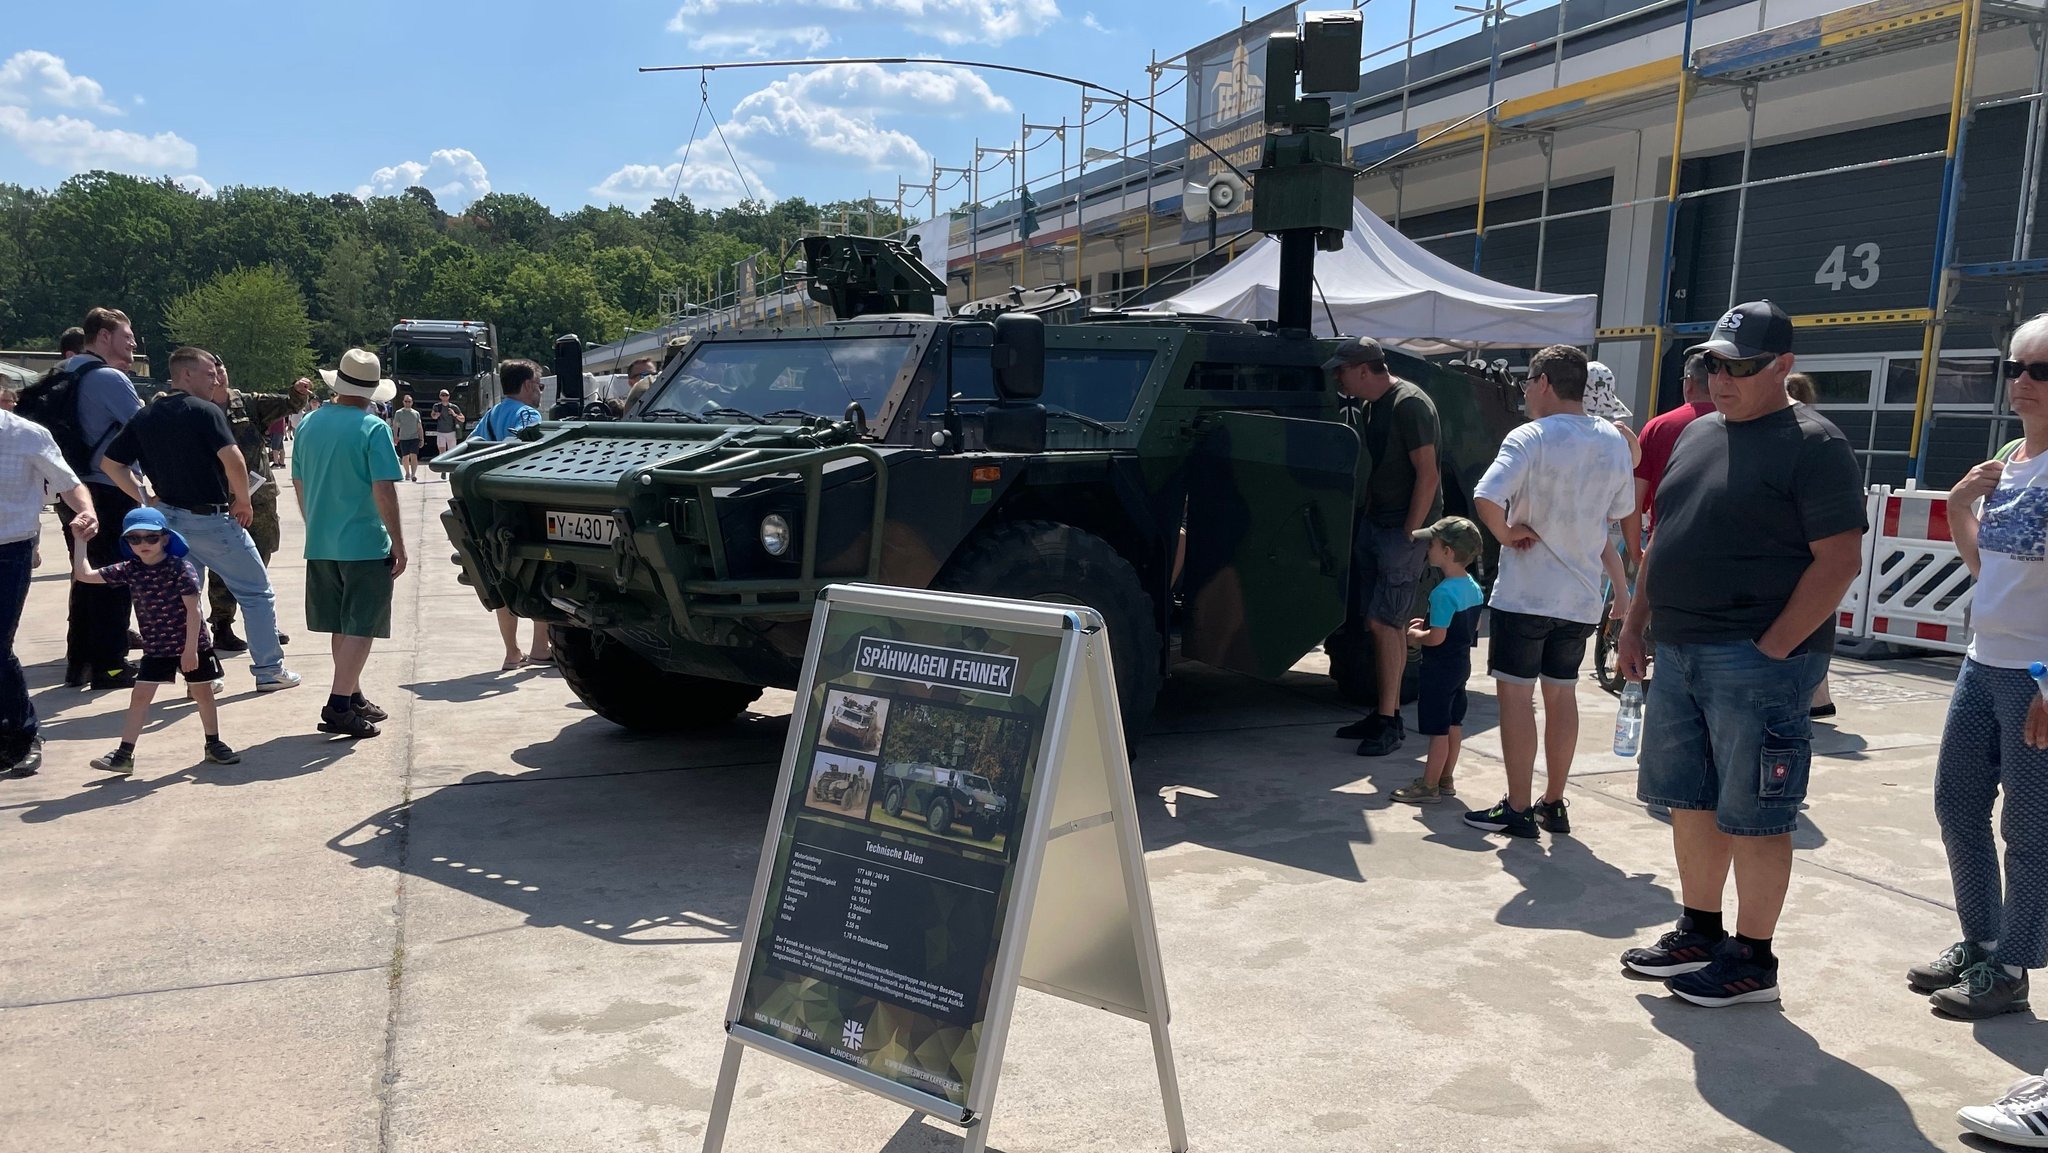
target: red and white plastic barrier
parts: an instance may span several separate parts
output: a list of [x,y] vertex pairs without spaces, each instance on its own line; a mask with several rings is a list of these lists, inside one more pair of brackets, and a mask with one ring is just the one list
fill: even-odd
[[1888,486],[1872,486],[1867,512],[1873,530],[1866,534],[1863,570],[1842,601],[1838,617],[1838,638],[1881,640],[1904,646],[1959,653],[1966,651],[1970,638],[1969,615],[1974,583],[1950,536],[1945,492],[1913,489],[1894,491]]

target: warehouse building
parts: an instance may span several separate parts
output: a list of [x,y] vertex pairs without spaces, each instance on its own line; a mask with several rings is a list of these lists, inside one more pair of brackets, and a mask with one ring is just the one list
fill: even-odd
[[[1674,405],[1680,350],[1735,302],[1769,296],[1799,322],[1799,367],[1817,377],[1823,410],[1855,441],[1871,482],[1946,485],[2014,434],[1995,360],[2013,319],[2048,307],[2048,249],[2035,239],[2044,164],[2042,91],[2048,83],[2041,0],[1886,0],[1849,7],[1797,0],[1567,1],[1499,6],[1460,30],[1436,29],[1368,55],[1358,92],[1334,100],[1365,204],[1440,256],[1510,285],[1601,296],[1600,359],[1615,367],[1639,413]],[[1098,306],[1152,302],[1219,266],[1250,240],[1245,206],[1190,222],[1185,204],[1234,164],[1256,165],[1258,136],[1244,121],[1267,32],[1295,22],[1287,7],[1155,68],[1144,102],[1090,97],[1061,125],[1025,125],[1007,148],[982,147],[960,180],[985,204],[992,186],[1030,190],[955,221],[949,255],[956,304],[1019,284],[1070,281]],[[1154,114],[1184,99],[1200,144],[1192,148]]]

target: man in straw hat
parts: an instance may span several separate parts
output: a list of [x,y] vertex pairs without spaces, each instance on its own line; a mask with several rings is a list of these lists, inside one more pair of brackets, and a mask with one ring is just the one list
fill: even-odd
[[338,370],[320,370],[337,403],[317,408],[299,425],[293,482],[305,524],[307,628],[330,634],[335,678],[317,726],[320,731],[356,738],[376,736],[386,713],[363,696],[359,681],[375,638],[389,638],[393,584],[408,564],[395,486],[403,474],[388,425],[371,410],[371,404],[389,401],[396,393],[395,383],[382,377],[377,355],[354,347],[342,356]]

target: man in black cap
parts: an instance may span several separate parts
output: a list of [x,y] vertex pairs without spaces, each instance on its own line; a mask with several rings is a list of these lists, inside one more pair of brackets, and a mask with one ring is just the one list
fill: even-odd
[[1338,737],[1359,739],[1358,756],[1383,756],[1398,750],[1406,735],[1399,709],[1401,682],[1407,661],[1407,622],[1412,619],[1416,590],[1426,564],[1428,543],[1412,540],[1413,533],[1435,522],[1443,514],[1438,464],[1439,418],[1433,402],[1419,387],[1392,376],[1383,349],[1374,339],[1355,337],[1342,342],[1323,368],[1334,375],[1341,395],[1358,404],[1345,406],[1343,416],[1361,438],[1365,470],[1360,474],[1351,581],[1351,613],[1344,632],[1332,644],[1358,644],[1358,620],[1367,622],[1377,674],[1377,711],[1337,731]]
[[[1639,763],[1638,799],[1669,807],[1684,909],[1676,927],[1649,947],[1626,950],[1621,962],[1638,973],[1667,978],[1673,994],[1707,1007],[1779,999],[1772,939],[1790,879],[1793,831],[1806,790],[1811,753],[1808,699],[1824,674],[1840,599],[1861,568],[1861,538],[1867,528],[1860,468],[1843,433],[1808,406],[1792,404],[1784,385],[1793,364],[1793,324],[1777,306],[1762,300],[1737,306],[1719,320],[1708,341],[1687,351],[1706,358],[1714,412],[1697,418],[1681,434],[1657,494],[1657,528],[1617,649],[1625,677],[1643,681],[1651,664],[1643,641],[1646,622],[1654,625],[1656,678],[1651,685]],[[1739,899],[1732,937],[1724,925],[1721,899],[1732,864]]]

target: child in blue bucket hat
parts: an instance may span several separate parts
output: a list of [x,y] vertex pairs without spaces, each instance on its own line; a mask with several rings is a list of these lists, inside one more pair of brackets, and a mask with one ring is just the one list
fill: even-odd
[[213,684],[223,673],[199,609],[200,580],[197,571],[187,559],[188,544],[154,507],[139,507],[127,513],[122,525],[118,551],[128,559],[97,569],[90,567],[83,540],[73,540],[73,577],[82,583],[122,585],[130,590],[143,643],[143,655],[125,721],[121,744],[114,752],[91,761],[92,768],[125,776],[134,772],[134,750],[158,687],[184,676],[205,732],[204,759],[214,764],[238,764],[240,756],[220,739]]

